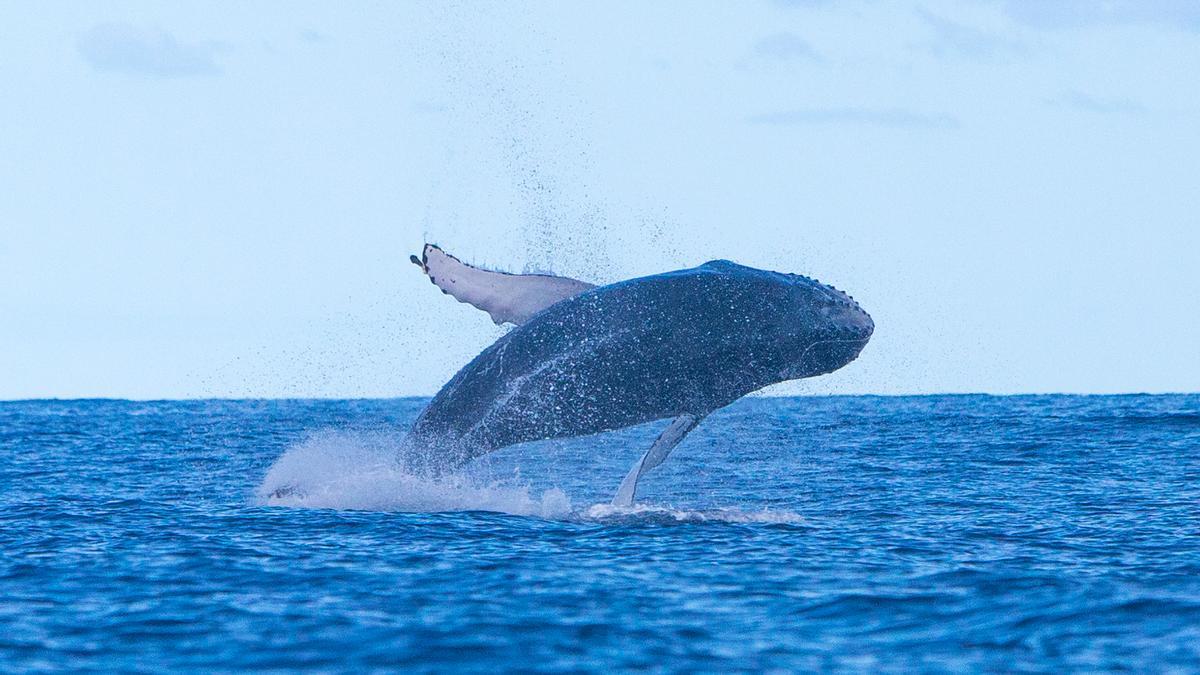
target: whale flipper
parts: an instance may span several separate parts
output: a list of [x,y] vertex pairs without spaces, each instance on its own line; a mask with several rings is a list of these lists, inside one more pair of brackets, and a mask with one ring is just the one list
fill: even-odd
[[703,415],[684,414],[675,418],[663,431],[647,451],[633,466],[620,485],[611,503],[613,506],[627,507],[632,505],[640,477],[663,462],[676,445],[703,419]]
[[421,257],[410,256],[410,260],[421,268],[436,286],[459,301],[471,305],[488,313],[496,324],[509,323],[519,325],[542,310],[560,301],[594,288],[593,284],[566,277],[538,274],[512,274],[478,268],[464,263],[435,245],[425,244]]

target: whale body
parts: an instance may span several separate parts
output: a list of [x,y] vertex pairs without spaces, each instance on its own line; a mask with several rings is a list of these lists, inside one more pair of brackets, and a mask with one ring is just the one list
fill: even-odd
[[[519,314],[522,322],[469,362],[438,392],[413,425],[407,440],[411,446],[426,449],[444,469],[453,467],[485,453],[519,443],[594,434],[667,418],[675,419],[634,466],[613,503],[632,503],[638,478],[663,460],[673,447],[709,413],[770,384],[829,373],[856,359],[875,329],[871,317],[847,294],[808,277],[756,269],[720,259],[695,267],[598,286],[546,275],[507,275],[468,266],[428,245],[421,260],[414,259],[445,292],[489,311],[497,321]],[[533,297],[519,311],[495,309],[507,294]],[[470,274],[488,275],[486,294],[479,279],[468,280]],[[429,260],[443,255],[438,268]]]

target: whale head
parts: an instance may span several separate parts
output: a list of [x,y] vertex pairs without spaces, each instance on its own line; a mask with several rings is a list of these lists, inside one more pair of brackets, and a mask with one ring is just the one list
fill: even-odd
[[784,299],[785,311],[778,338],[779,343],[787,353],[787,364],[780,374],[786,379],[800,379],[825,374],[841,368],[856,359],[873,334],[874,322],[868,313],[849,295],[831,286],[805,276],[788,274],[785,282]]
[[708,262],[704,267],[728,276],[754,293],[753,316],[747,317],[756,326],[753,337],[759,354],[764,356],[763,363],[779,381],[811,377],[835,371],[854,360],[870,340],[874,330],[874,322],[868,313],[848,294],[808,276],[760,270],[723,260]]

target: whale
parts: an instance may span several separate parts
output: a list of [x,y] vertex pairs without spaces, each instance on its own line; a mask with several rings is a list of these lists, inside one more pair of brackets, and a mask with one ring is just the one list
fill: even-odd
[[511,274],[466,264],[434,244],[426,244],[420,256],[409,257],[442,292],[488,313],[495,323],[515,326],[459,370],[430,401],[413,424],[404,442],[435,471],[450,471],[484,454],[520,443],[596,434],[660,420],[671,420],[625,475],[611,502],[618,507],[633,504],[640,478],[665,460],[673,448],[710,413],[771,384],[828,374],[855,360],[871,338],[875,323],[850,295],[810,277],[753,268],[726,260],[715,260],[693,267],[601,285],[549,274]]

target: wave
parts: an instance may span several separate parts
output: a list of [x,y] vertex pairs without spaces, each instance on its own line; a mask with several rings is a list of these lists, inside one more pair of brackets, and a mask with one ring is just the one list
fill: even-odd
[[588,521],[606,523],[689,523],[706,522],[796,524],[803,522],[802,516],[788,511],[723,509],[695,510],[640,503],[625,508],[603,503],[576,510],[564,491],[554,486],[537,496],[516,474],[509,480],[484,479],[465,473],[434,477],[418,474],[406,469],[401,459],[404,449],[403,436],[394,434],[328,431],[317,433],[289,448],[269,469],[255,493],[259,505],[300,508],[428,513],[445,512],[483,511],[556,520]]

